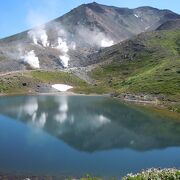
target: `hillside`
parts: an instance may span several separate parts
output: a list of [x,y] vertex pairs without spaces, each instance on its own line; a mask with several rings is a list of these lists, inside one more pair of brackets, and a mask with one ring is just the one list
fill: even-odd
[[[158,31],[142,33],[131,39],[107,48],[103,49],[96,53],[88,56],[91,66],[80,68],[71,69],[63,72],[55,71],[37,71],[39,70],[10,73],[7,75],[1,77],[0,86],[0,92],[5,94],[18,93],[29,93],[44,92],[43,87],[47,89],[54,83],[65,83],[73,86],[74,87],[73,91],[80,93],[96,93],[101,94],[106,93],[110,93],[114,96],[127,100],[134,100],[146,102],[155,102],[174,111],[180,111],[180,34],[180,30],[169,30],[167,31]],[[87,83],[83,79],[84,74],[91,79],[91,82]],[[26,82],[26,86],[22,85]]]
[[176,20],[170,20],[164,23],[157,28],[157,30],[174,30],[172,29],[176,30],[180,29],[180,20],[178,19]]
[[56,70],[65,68],[86,66],[92,62],[86,57],[95,52],[101,49],[123,41],[143,32],[155,30],[164,23],[170,20],[180,19],[180,15],[174,13],[168,10],[161,10],[150,7],[140,7],[135,9],[121,8],[103,5],[96,3],[92,3],[88,4],[84,4],[74,9],[65,15],[43,25],[7,38],[0,40],[0,72],[22,70],[32,68],[52,70]]
[[180,31],[178,30],[176,31],[161,31],[144,33],[139,35],[133,39],[124,42],[103,50],[98,53],[94,54],[92,59],[96,59],[96,63],[104,61],[105,63],[99,67],[90,72],[90,76],[96,80],[96,85],[101,86],[103,90],[105,89],[108,91],[114,92],[116,95],[120,97],[124,96],[128,98],[141,99],[148,100],[155,99],[162,102],[166,103],[173,106],[175,103],[175,110],[180,107],[180,39]]
[[63,16],[52,21],[44,25],[10,37],[0,40],[0,94],[29,93],[44,92],[46,89],[51,90],[52,83],[64,83],[74,86],[73,91],[79,93],[98,93],[100,94],[107,93],[125,100],[130,100],[156,103],[169,108],[174,111],[180,111],[180,36],[179,23],[180,15],[174,13],[168,10],[160,10],[150,7],[141,7],[134,9],[120,8],[102,5],[95,3],[90,3],[79,6]]

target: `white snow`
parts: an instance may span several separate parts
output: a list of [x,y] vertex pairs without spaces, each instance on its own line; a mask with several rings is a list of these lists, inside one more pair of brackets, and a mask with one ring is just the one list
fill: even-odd
[[53,87],[51,88],[53,88],[61,92],[66,92],[68,90],[73,88],[73,87],[68,85],[62,84],[55,84],[51,86]]
[[133,15],[138,18],[140,17],[136,14]]

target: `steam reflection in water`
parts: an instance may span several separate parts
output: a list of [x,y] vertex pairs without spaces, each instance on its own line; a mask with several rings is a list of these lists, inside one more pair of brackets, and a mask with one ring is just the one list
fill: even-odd
[[0,153],[0,171],[13,171],[39,173],[75,175],[77,176],[89,173],[102,176],[115,176],[120,177],[128,173],[140,171],[142,169],[154,167],[180,167],[180,140],[179,136],[180,132],[180,122],[148,113],[134,107],[128,106],[112,99],[98,96],[21,96],[17,97],[0,97],[0,140],[1,144]]
[[3,98],[0,103],[3,104],[0,112],[19,121],[42,129],[52,135],[62,140],[71,146],[77,149],[89,152],[115,148],[129,148],[139,150],[147,150],[180,145],[179,135],[180,129],[180,123],[177,121],[171,121],[165,118],[155,116],[151,114],[147,114],[134,109],[118,102],[102,97],[70,96],[29,96],[27,97],[17,97]]

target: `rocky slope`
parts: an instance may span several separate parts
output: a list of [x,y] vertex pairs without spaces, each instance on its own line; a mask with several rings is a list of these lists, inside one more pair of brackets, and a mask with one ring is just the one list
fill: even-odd
[[102,5],[95,3],[91,3],[89,4],[84,4],[74,9],[65,15],[39,27],[18,34],[4,39],[0,40],[0,71],[2,72],[7,71],[22,70],[30,68],[53,69],[60,69],[70,67],[77,67],[86,66],[92,63],[90,59],[85,57],[98,51],[99,50],[130,38],[140,33],[147,31],[151,31],[156,29],[166,22],[170,20],[180,19],[180,15],[174,13],[168,10],[161,10],[150,7],[140,7],[135,9],[121,8]]
[[157,30],[165,30],[178,29],[176,30],[180,29],[180,19],[176,19],[178,20],[170,20],[164,23],[157,28]]
[[89,59],[90,64],[94,63],[105,62],[102,65],[94,69],[89,73],[94,80],[96,80],[96,85],[99,86],[108,91],[116,92],[115,94],[121,98],[128,98],[128,92],[130,95],[130,99],[140,99],[145,100],[152,99],[156,97],[158,101],[167,103],[169,105],[175,106],[174,110],[180,112],[180,80],[179,76],[180,72],[180,30],[171,30],[165,31],[157,31],[144,33],[139,35],[132,39],[102,50],[100,52],[90,56]]

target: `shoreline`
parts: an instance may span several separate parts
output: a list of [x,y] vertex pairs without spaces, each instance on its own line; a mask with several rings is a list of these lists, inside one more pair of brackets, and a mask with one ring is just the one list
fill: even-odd
[[47,95],[51,96],[55,95],[64,96],[98,96],[111,97],[111,95],[109,94],[99,94],[91,93],[93,94],[78,93],[68,91],[66,92],[53,92],[37,93],[20,93],[4,94],[0,93],[0,97],[20,96],[40,96]]
[[[102,96],[114,98],[122,102],[138,105],[145,106],[150,106],[156,108],[164,109],[170,112],[180,113],[180,103],[176,102],[172,102],[176,100],[172,99],[172,101],[168,99],[168,96],[159,94],[160,95],[152,94],[148,94],[142,93],[140,92],[136,94],[127,92],[114,92],[116,91],[109,92],[112,90],[105,91],[100,91],[98,94],[98,89],[94,89],[89,91],[86,90],[86,87],[82,86],[82,88],[79,84],[75,83],[76,84],[64,82],[62,80],[61,84],[71,86],[76,89],[74,89],[64,92],[59,92],[53,88],[52,87],[53,84],[57,84],[57,79],[52,79],[55,77],[51,77],[51,74],[49,75],[50,79],[48,80],[44,79],[46,80],[40,78],[40,81],[35,78],[34,80],[32,75],[30,73],[30,80],[26,79],[21,79],[20,82],[19,86],[12,88],[3,90],[3,87],[0,93],[0,97],[7,96],[35,96],[48,95],[69,96]],[[12,75],[19,73],[24,73],[35,72],[37,71],[35,70],[28,71],[30,70],[26,71],[22,71],[24,72],[19,71],[11,72],[4,73],[4,74],[0,73],[0,77],[4,76],[8,78],[5,81],[9,82],[9,79],[14,77]],[[48,70],[40,70],[36,72],[45,72]],[[79,94],[77,89],[75,88],[80,88]],[[29,78],[29,74],[25,74],[28,76]],[[88,93],[90,92],[96,92],[94,93]],[[103,93],[103,92],[108,92],[104,94]],[[41,74],[40,73],[41,76],[45,74]],[[6,86],[9,87],[9,84]],[[40,74],[35,75],[38,76]],[[10,83],[11,85],[11,80]]]
[[[159,115],[171,118],[178,120],[180,120],[179,115],[180,117],[180,113],[175,111],[169,110],[167,106],[164,105],[162,101],[153,100],[149,100],[145,99],[146,100],[138,99],[137,97],[137,99],[124,97],[125,94],[121,94],[121,96],[114,96],[110,93],[104,94],[99,94],[93,93],[91,94],[77,93],[70,91],[62,92],[58,92],[58,91],[56,92],[48,92],[42,93],[38,92],[30,93],[16,93],[10,94],[0,93],[0,97],[4,97],[19,96],[44,96],[42,95],[52,96],[56,95],[57,96],[99,96],[111,98],[126,104],[138,107],[139,108],[143,109],[150,112],[153,112]],[[135,97],[133,96],[135,95],[130,94],[128,94],[128,97],[131,96]]]

